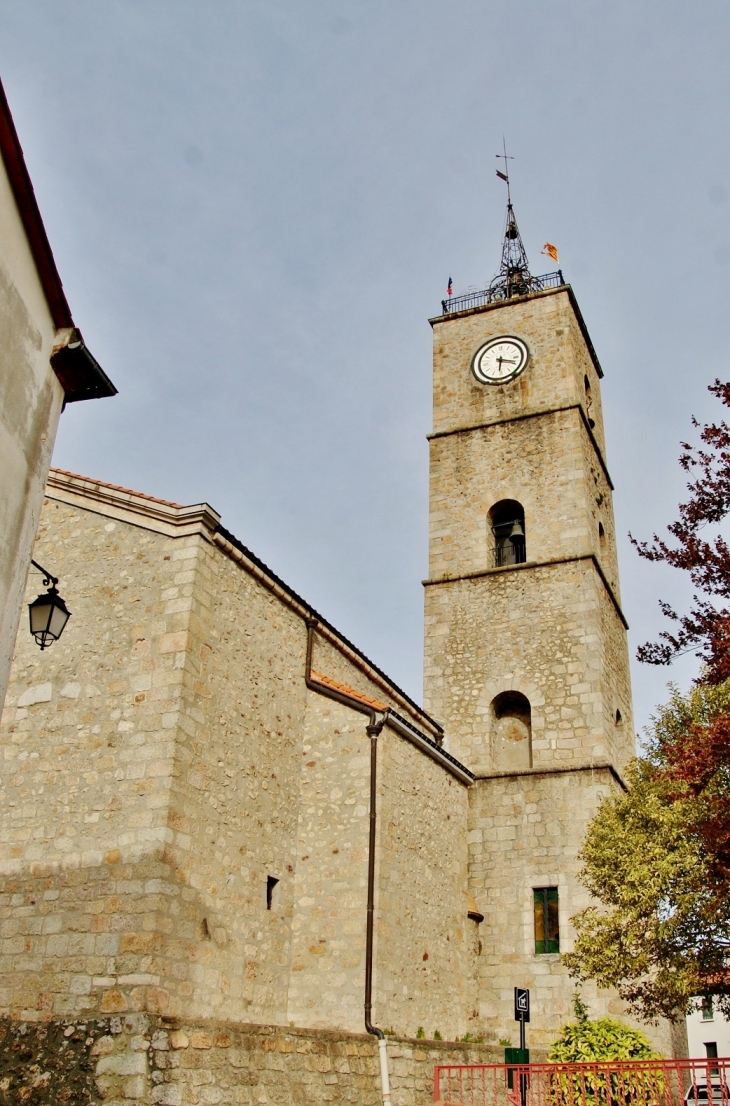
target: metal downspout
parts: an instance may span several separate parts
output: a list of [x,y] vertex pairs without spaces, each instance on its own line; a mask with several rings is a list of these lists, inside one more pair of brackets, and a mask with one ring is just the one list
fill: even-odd
[[364,1017],[366,1031],[378,1039],[379,1059],[383,1106],[390,1106],[391,1100],[388,1069],[387,1042],[384,1032],[372,1023],[372,989],[373,967],[375,876],[377,829],[377,741],[390,712],[379,713],[347,695],[311,680],[314,635],[318,622],[313,619],[306,619],[307,638],[305,684],[309,689],[368,715],[367,733],[370,740],[370,779],[369,824],[367,902],[366,921],[366,951]]
[[377,745],[378,737],[385,723],[387,715],[383,715],[378,721],[368,725],[367,732],[370,739],[370,792],[367,901],[365,991],[364,1014],[366,1031],[377,1038],[378,1043],[383,1105],[390,1106],[391,1101],[388,1070],[387,1043],[384,1032],[378,1027],[372,1024],[372,996],[374,917],[375,872],[377,820]]

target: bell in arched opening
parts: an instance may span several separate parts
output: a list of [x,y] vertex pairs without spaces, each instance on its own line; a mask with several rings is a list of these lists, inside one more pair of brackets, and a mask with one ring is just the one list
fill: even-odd
[[494,567],[501,567],[526,562],[526,551],[524,510],[519,502],[514,500],[501,500],[490,509],[489,519],[494,540],[493,555]]

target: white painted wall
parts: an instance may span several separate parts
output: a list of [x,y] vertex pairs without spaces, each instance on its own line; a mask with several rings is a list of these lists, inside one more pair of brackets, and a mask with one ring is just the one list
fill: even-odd
[[[704,1058],[707,1054],[705,1043],[717,1043],[717,1056],[730,1057],[730,1022],[713,1008],[712,1012],[698,1010],[687,1016],[687,1026],[689,1049],[689,1057],[694,1058]],[[711,1017],[705,1016],[711,1012]]]
[[3,163],[0,157],[0,710],[4,701],[33,544],[35,538],[51,456],[63,400],[63,390],[49,362],[56,332]]

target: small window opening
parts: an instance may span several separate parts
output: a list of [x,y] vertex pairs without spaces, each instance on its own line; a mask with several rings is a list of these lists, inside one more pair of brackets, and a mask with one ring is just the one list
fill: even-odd
[[[718,1056],[718,1049],[717,1042],[704,1042],[704,1045],[707,1059],[716,1059]],[[708,1074],[713,1075],[719,1074],[719,1065],[708,1065]]]
[[554,887],[534,889],[534,916],[535,954],[559,953],[559,911],[558,888]]
[[276,887],[279,882],[278,878],[271,876],[267,876],[266,902],[267,906],[267,910],[271,910],[274,902],[274,892]]
[[493,554],[495,567],[524,563],[526,559],[525,527],[524,510],[519,502],[512,500],[502,500],[493,506],[488,514],[494,541]]
[[702,1002],[702,1021],[710,1021],[714,1020],[713,1000],[713,996],[704,996]]
[[595,429],[595,421],[592,416],[593,412],[592,409],[593,405],[590,382],[587,376],[584,376],[584,382],[586,406],[586,415],[588,423],[591,429]]
[[621,711],[618,709],[616,709],[615,714],[615,726],[621,726],[623,722]]
[[602,522],[599,521],[598,528],[599,546],[601,554],[605,554],[606,548],[606,542],[605,531]]
[[207,918],[205,916],[201,921],[199,927],[199,938],[202,940],[210,941],[212,938]]
[[491,705],[492,757],[495,768],[511,771],[525,770],[532,767],[531,740],[531,706],[529,700],[518,691],[505,691],[495,697]]

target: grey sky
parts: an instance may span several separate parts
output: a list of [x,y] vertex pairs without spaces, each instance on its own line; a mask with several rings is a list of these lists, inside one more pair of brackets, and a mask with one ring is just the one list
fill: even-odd
[[[494,172],[503,132],[515,157],[513,198],[534,273],[553,267],[538,253],[546,238],[558,245],[605,371],[604,398],[618,531],[645,536],[671,519],[684,482],[675,460],[691,415],[714,410],[704,386],[729,369],[730,175],[728,135],[730,7],[724,2],[541,0],[435,2],[431,0],[198,0],[0,0],[0,69],[71,306],[91,348],[121,392],[116,399],[73,406],[63,415],[55,464],[185,503],[207,500],[223,514],[223,522],[417,698],[421,690],[422,580],[426,570],[427,433],[430,421],[430,327],[450,274],[457,290],[490,280],[498,263],[505,193]],[[634,646],[661,626],[656,599],[684,594],[671,573],[641,563],[624,540],[621,551],[622,593]],[[666,671],[633,666],[637,722],[645,722],[670,677],[686,683],[693,660]]]

